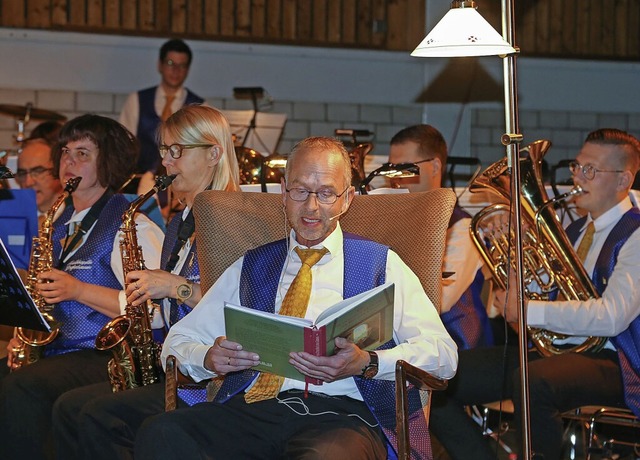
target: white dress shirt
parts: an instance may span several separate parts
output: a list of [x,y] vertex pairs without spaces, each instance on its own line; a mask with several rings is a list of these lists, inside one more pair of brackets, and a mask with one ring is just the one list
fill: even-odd
[[[134,92],[129,94],[124,104],[119,118],[119,122],[135,135],[137,134],[140,111],[138,92]],[[163,112],[167,97],[165,92],[161,85],[158,86],[155,93],[154,106],[156,113],[160,118]],[[187,92],[184,87],[180,87],[175,93],[175,97],[171,104],[172,113],[174,113],[184,106],[187,96]]]
[[[582,301],[529,301],[528,306],[527,321],[529,326],[546,329],[565,334],[585,337],[590,336],[613,337],[625,330],[640,313],[640,229],[632,234],[620,250],[616,264],[601,298]],[[591,275],[600,252],[610,232],[626,212],[633,207],[629,197],[625,199],[593,221],[595,228],[594,237],[584,263],[587,273]],[[582,233],[592,219],[588,217]],[[582,235],[575,244],[576,249],[582,239]],[[572,337],[572,343],[576,342],[576,337]]]
[[[435,308],[424,292],[416,276],[391,249],[388,253],[385,281],[395,283],[394,336],[398,344],[394,349],[376,351],[379,357],[379,372],[375,378],[389,380],[394,378],[396,360],[402,359],[441,378],[452,378],[457,368],[457,347],[445,329]],[[171,328],[162,350],[162,363],[170,353],[177,357],[182,372],[199,381],[216,376],[216,374],[204,368],[204,357],[217,337],[225,335],[223,308],[225,301],[236,304],[240,303],[238,291],[243,259],[241,258],[224,272],[192,312]],[[326,247],[329,251],[312,269],[312,287],[309,305],[305,317],[314,320],[325,309],[343,299],[343,277],[344,267],[343,234],[339,225],[335,231],[314,248]],[[276,298],[276,313],[280,307],[283,299],[302,263],[294,250],[297,245],[295,235],[291,231],[288,255],[281,277]],[[318,386],[310,385],[308,390],[333,395],[345,395],[362,400],[353,379],[348,378]],[[282,389],[304,389],[305,383],[287,378]]]
[[470,218],[463,218],[458,221],[447,230],[445,252],[443,262],[443,272],[453,272],[443,285],[441,313],[448,312],[470,286],[473,282],[476,276],[477,272],[483,266],[483,260],[470,235]]

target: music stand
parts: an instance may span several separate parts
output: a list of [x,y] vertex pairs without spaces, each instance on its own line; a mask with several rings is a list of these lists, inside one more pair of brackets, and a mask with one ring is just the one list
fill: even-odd
[[26,269],[29,264],[32,240],[38,233],[37,207],[34,189],[0,189],[0,239],[5,243],[5,248],[10,255],[13,262],[18,268]]
[[51,329],[28,293],[20,277],[7,252],[3,242],[0,239],[0,324],[24,328],[46,332],[51,332]]
[[274,153],[279,142],[287,119],[287,115],[283,113],[274,113],[256,112],[252,110],[220,110],[227,119],[230,125],[232,133],[242,140],[242,146],[248,148],[255,150],[264,156],[268,156]]

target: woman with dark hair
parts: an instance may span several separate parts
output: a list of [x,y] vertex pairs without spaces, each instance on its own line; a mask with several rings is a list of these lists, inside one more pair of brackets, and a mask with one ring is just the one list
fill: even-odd
[[[126,306],[119,232],[123,213],[129,208],[129,201],[116,192],[131,173],[138,154],[138,145],[132,134],[114,120],[96,115],[84,115],[70,121],[62,127],[52,155],[55,175],[64,183],[73,178],[81,177],[79,184],[53,222],[51,245],[52,268],[38,273],[35,288],[53,308],[51,314],[59,326],[58,336],[44,349],[44,358],[18,368],[15,350],[21,346],[19,338],[12,339],[8,346],[7,367],[15,370],[0,380],[0,458],[42,458],[46,455],[53,403],[62,393],[77,387],[108,380],[107,363],[111,354],[95,350],[95,336],[110,319],[121,314]],[[162,231],[145,216],[136,217],[138,238],[150,267],[158,268]]]
[[[160,324],[154,321],[151,326],[164,326],[165,332],[194,308],[202,297],[199,266],[196,252],[197,232],[191,211],[197,194],[207,189],[230,191],[239,191],[239,170],[229,124],[221,112],[211,107],[193,105],[182,108],[159,126],[160,156],[168,174],[176,176],[170,187],[186,208],[174,217],[169,225],[163,246],[161,270],[138,270],[127,273],[127,299],[134,307],[143,304],[150,299],[161,299],[162,311]],[[113,392],[109,383],[98,383],[67,392],[56,401],[53,412],[54,441],[57,459],[132,459],[135,436],[139,427],[146,418],[164,411],[164,382]]]

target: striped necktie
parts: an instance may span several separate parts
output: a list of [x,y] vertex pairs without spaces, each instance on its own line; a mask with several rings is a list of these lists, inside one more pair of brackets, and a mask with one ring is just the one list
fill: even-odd
[[[311,267],[317,263],[328,251],[326,248],[320,249],[302,249],[296,246],[295,251],[300,257],[302,265],[287,292],[283,301],[279,314],[289,316],[300,317],[304,317],[307,309],[311,291],[312,280]],[[245,402],[252,403],[276,397],[280,391],[284,381],[284,377],[268,373],[260,373],[254,385],[245,395]]]

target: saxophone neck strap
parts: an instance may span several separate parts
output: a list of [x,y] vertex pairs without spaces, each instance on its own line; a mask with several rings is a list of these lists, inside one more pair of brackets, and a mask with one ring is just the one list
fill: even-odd
[[165,270],[168,272],[172,272],[176,265],[179,259],[179,253],[186,243],[186,241],[190,239],[195,230],[195,221],[192,208],[190,209],[188,214],[184,220],[179,225],[177,233],[177,238],[168,261]]
[[68,231],[64,244],[64,248],[59,260],[59,268],[64,267],[65,260],[74,249],[78,247],[78,245],[83,237],[95,223],[106,204],[113,195],[114,193],[112,189],[107,189],[99,199],[95,202],[74,232],[70,242],[69,240],[70,236]]

